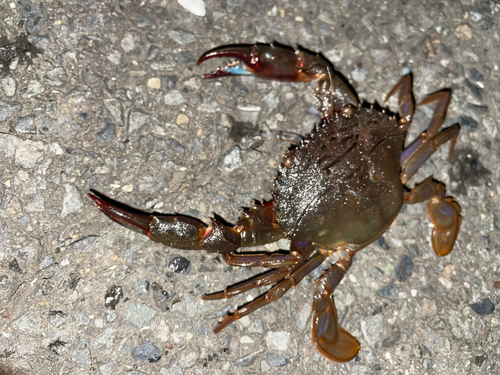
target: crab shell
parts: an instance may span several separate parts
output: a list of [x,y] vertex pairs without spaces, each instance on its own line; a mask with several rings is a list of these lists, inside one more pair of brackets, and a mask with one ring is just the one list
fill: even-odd
[[351,109],[350,116],[336,116],[315,127],[310,134],[294,149],[288,150],[275,180],[273,195],[276,217],[280,227],[291,240],[314,242],[320,248],[333,250],[345,244],[357,245],[361,247],[379,236],[391,223],[399,212],[403,204],[404,189],[400,177],[400,158],[406,133],[394,118],[370,108],[359,107]]

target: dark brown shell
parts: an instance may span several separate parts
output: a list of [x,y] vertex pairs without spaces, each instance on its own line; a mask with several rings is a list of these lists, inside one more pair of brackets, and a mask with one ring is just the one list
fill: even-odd
[[400,211],[403,201],[403,186],[400,179],[400,159],[406,131],[400,128],[395,119],[373,109],[372,108],[353,108],[351,118],[339,116],[315,128],[307,138],[297,147],[288,151],[278,172],[273,193],[276,217],[281,228],[289,239],[312,242],[325,249],[333,249],[343,244],[365,244],[372,241],[387,228]]

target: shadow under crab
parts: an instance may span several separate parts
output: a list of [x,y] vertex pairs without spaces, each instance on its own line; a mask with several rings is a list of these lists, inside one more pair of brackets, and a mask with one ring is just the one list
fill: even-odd
[[[371,106],[361,106],[356,94],[323,56],[301,48],[296,49],[276,44],[220,46],[205,53],[199,58],[198,65],[211,58],[230,57],[238,60],[203,77],[208,79],[231,75],[252,74],[262,78],[286,81],[316,81],[317,108],[323,120],[296,146],[286,152],[275,180],[272,201],[254,206],[244,211],[234,227],[229,227],[213,217],[209,226],[188,216],[147,213],[129,208],[93,191],[89,194],[102,212],[118,223],[147,235],[153,240],[175,248],[221,253],[226,263],[233,266],[269,268],[266,272],[216,293],[203,296],[208,300],[228,298],[261,286],[273,285],[268,292],[225,316],[215,329],[216,333],[238,319],[279,298],[336,251],[340,258],[316,282],[316,291],[313,298],[312,339],[320,353],[334,361],[345,362],[355,357],[360,347],[359,341],[339,325],[332,294],[351,265],[353,255],[377,239],[388,229],[403,205],[427,201],[427,210],[434,228],[430,237],[436,255],[445,256],[452,250],[461,224],[460,206],[450,197],[446,197],[445,184],[429,178],[410,189],[404,186],[421,166],[442,144],[451,141],[450,156],[459,131],[459,125],[454,125],[440,131],[451,96],[450,90],[439,91],[424,98],[420,105],[433,104],[435,108],[428,128],[408,147],[404,148],[405,137],[415,110],[411,75],[403,76],[385,98],[398,93],[400,116],[390,115]],[[264,245],[282,238],[291,239],[291,247],[288,253],[237,253],[237,248]]]

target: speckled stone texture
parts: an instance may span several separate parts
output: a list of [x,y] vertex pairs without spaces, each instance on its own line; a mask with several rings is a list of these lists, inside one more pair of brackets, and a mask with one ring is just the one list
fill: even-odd
[[[224,374],[323,374],[493,374],[499,373],[500,227],[500,138],[498,120],[500,113],[500,3],[493,1],[323,1],[305,0],[266,2],[253,0],[35,1],[0,1],[0,44],[14,42],[23,32],[40,54],[19,49],[19,56],[1,62],[0,85],[0,367],[21,374],[137,375]],[[445,146],[424,165],[409,186],[431,175],[444,182],[463,210],[463,226],[452,254],[437,259],[429,244],[430,226],[424,203],[405,207],[383,238],[360,252],[334,296],[343,325],[361,341],[361,350],[353,363],[335,364],[319,355],[310,339],[310,309],[317,271],[307,277],[282,299],[246,317],[216,335],[212,331],[220,317],[262,292],[255,291],[228,301],[202,301],[200,296],[247,278],[260,271],[228,267],[218,255],[172,249],[152,242],[146,237],[116,225],[98,211],[86,194],[91,188],[141,209],[169,213],[184,213],[207,222],[213,211],[233,223],[241,206],[249,206],[253,199],[270,199],[273,176],[289,143],[264,139],[296,140],[319,120],[314,109],[313,84],[280,83],[242,77],[205,81],[200,76],[227,61],[210,61],[196,68],[196,59],[207,49],[230,43],[270,42],[275,41],[323,52],[366,101],[379,103],[402,75],[413,71],[416,100],[442,88],[452,88],[453,94],[445,126],[458,122],[462,129],[450,161]],[[429,124],[432,108],[418,108],[409,136],[413,139]],[[266,247],[272,251],[288,244],[284,241]],[[390,100],[389,107],[396,111],[396,101]]]

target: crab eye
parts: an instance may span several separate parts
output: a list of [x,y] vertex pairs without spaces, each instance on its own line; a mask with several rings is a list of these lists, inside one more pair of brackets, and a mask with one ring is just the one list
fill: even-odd
[[349,106],[348,106],[342,109],[342,115],[347,118],[349,118],[353,115],[353,111],[351,107]]
[[292,167],[295,163],[295,157],[293,156],[288,156],[284,158],[283,164],[288,168]]

